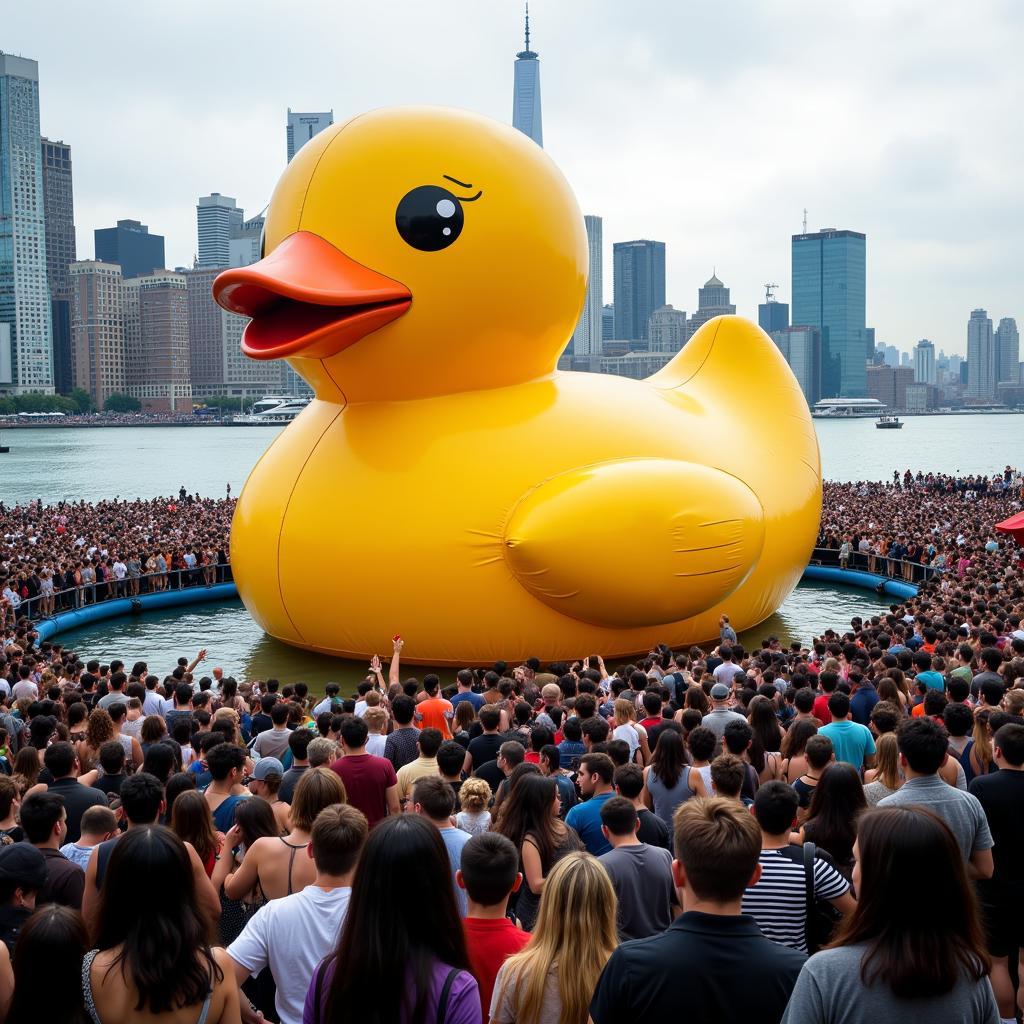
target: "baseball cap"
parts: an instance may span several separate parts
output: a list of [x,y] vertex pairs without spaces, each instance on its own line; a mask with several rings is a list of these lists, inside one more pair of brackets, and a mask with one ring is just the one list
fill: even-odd
[[728,698],[730,692],[729,687],[722,683],[717,683],[712,686],[710,696],[711,694],[712,699],[721,700]]
[[0,881],[7,882],[27,889],[40,890],[46,883],[48,876],[45,860],[42,853],[36,848],[26,843],[16,843],[0,848]]
[[252,778],[260,781],[264,781],[270,776],[276,775],[283,777],[284,771],[282,762],[278,759],[274,757],[262,757],[257,762],[253,771]]

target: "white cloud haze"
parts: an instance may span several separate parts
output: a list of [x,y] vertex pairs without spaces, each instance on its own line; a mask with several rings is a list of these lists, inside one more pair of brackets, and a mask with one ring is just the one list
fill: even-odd
[[[810,229],[828,226],[864,231],[868,237],[867,319],[880,341],[908,350],[922,336],[949,352],[965,352],[967,317],[976,305],[1024,323],[1024,5],[1013,0],[834,0],[736,0],[716,4],[685,0],[533,0],[532,45],[540,53],[545,147],[567,175],[584,211],[603,215],[606,252],[605,301],[611,301],[611,241],[647,236],[667,242],[668,302],[692,312],[698,287],[716,266],[743,315],[755,317],[765,281],[779,282],[782,301],[790,300],[790,241],[807,206]],[[265,205],[285,161],[285,111],[333,109],[336,121],[376,106],[414,102],[457,105],[510,121],[514,51],[521,48],[522,6],[517,0],[292,0],[288,3],[183,0],[171,6],[117,2],[86,5],[62,1],[9,4],[0,31],[0,48],[40,61],[42,133],[72,145],[79,257],[93,256],[92,229],[133,217],[166,236],[169,266],[190,264],[196,247],[195,201],[212,190],[231,195],[252,215]]]

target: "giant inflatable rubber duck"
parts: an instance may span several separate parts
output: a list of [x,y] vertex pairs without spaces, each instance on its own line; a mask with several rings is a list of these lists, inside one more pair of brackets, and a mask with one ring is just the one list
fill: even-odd
[[414,661],[456,665],[535,656],[549,660],[646,652],[660,640],[675,647],[716,637],[722,611],[742,630],[771,615],[796,584],[811,552],[820,519],[821,481],[818,447],[805,399],[779,350],[758,327],[736,316],[705,323],[664,369],[645,381],[555,369],[580,314],[586,286],[587,242],[581,213],[563,176],[542,149],[513,128],[470,113],[432,107],[373,111],[327,129],[303,146],[279,180],[267,213],[262,260],[221,274],[213,290],[223,308],[251,317],[241,344],[252,359],[286,359],[314,390],[315,399],[263,454],[240,496],[232,530],[231,559],[241,598],[265,632],[292,645],[341,656],[369,656],[400,628]]

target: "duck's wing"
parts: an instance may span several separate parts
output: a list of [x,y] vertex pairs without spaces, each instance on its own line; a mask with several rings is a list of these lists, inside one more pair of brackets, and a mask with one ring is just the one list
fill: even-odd
[[512,510],[502,536],[505,559],[519,583],[538,599],[568,616],[593,624],[621,628],[658,625],[684,619],[712,607],[738,587],[759,558],[764,538],[764,512],[755,494],[739,480],[722,471],[697,464],[665,459],[629,459],[586,466],[551,478],[527,493]]

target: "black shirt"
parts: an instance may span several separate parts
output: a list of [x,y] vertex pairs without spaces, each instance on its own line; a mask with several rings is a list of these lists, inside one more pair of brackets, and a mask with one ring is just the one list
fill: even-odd
[[484,779],[490,785],[492,792],[496,792],[506,778],[503,771],[498,766],[496,760],[492,760],[483,764],[472,773],[477,777]]
[[750,915],[720,916],[691,911],[683,914],[661,935],[622,943],[609,959],[599,980],[589,1011],[594,1024],[664,1024],[669,1020],[690,1024],[720,1024],[724,1021],[741,1021],[745,1024],[779,1024],[806,955],[766,940]]
[[267,714],[261,712],[252,716],[250,728],[250,737],[253,738],[263,731],[267,731],[273,727],[273,723],[271,717]]
[[650,810],[645,808],[638,811],[639,825],[637,836],[641,843],[666,849],[670,849],[669,836],[669,831],[665,822]]
[[470,740],[467,750],[471,757],[474,772],[487,762],[496,760],[503,740],[501,734],[495,733],[481,735]]
[[108,806],[108,801],[104,793],[93,787],[80,784],[75,777],[67,777],[48,783],[48,792],[59,795],[62,799],[67,813],[67,830],[66,843],[77,843],[81,834],[81,820],[86,808],[96,805]]
[[1024,787],[1024,771],[1001,769],[993,773],[977,777],[970,782],[969,792],[979,800],[985,812],[995,845],[993,849],[994,872],[991,883],[1024,883]]

